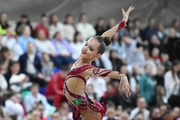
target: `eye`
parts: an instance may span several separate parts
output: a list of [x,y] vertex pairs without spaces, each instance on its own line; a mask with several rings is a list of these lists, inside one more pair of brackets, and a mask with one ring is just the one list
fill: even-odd
[[87,46],[87,42],[86,44],[83,46]]
[[90,46],[89,50],[90,48],[90,51],[94,51],[93,50]]

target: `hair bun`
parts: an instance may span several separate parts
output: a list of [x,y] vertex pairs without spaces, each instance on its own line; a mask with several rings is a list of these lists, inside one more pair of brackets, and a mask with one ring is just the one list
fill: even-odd
[[104,42],[106,46],[109,46],[111,43],[110,37],[104,37]]

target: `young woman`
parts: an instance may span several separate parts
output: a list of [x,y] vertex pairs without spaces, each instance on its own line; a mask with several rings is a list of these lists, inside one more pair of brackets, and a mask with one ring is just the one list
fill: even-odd
[[126,13],[122,8],[123,19],[120,23],[109,30],[103,33],[102,36],[98,36],[90,38],[82,49],[82,52],[79,58],[72,66],[66,78],[66,80],[64,84],[64,92],[67,99],[69,103],[72,108],[73,114],[73,119],[76,120],[82,115],[82,120],[101,120],[106,111],[106,109],[103,103],[100,103],[94,100],[90,99],[85,91],[86,83],[89,77],[91,76],[95,76],[108,77],[117,79],[121,80],[120,83],[120,89],[125,93],[127,97],[131,95],[130,85],[129,84],[126,76],[116,71],[114,71],[107,69],[103,69],[97,68],[91,65],[91,62],[96,59],[100,57],[105,51],[107,46],[111,43],[110,36],[111,38],[114,34],[125,26],[129,16],[129,14],[134,8],[135,7],[130,6]]

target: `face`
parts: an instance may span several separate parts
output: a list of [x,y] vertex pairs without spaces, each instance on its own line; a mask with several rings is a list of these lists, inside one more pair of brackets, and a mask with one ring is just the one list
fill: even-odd
[[58,21],[58,17],[55,13],[52,17],[52,22],[55,23]]
[[172,115],[176,118],[180,116],[180,108],[179,107],[175,107],[172,112]]
[[83,45],[82,51],[80,55],[83,59],[87,60],[92,61],[100,57],[100,54],[98,52],[100,43],[99,45],[99,43],[95,38],[91,38],[91,40],[90,38],[84,46]]
[[128,114],[122,114],[121,119],[122,120],[128,120],[129,118]]
[[13,35],[13,30],[10,26],[7,30],[7,35]]
[[86,89],[88,94],[93,94],[93,87],[90,85],[88,85]]
[[138,103],[138,107],[142,109],[146,107],[146,102],[144,98],[141,98],[139,99],[137,105]]
[[42,19],[41,17],[41,23],[45,26],[46,26],[48,21],[47,17],[43,17]]
[[113,51],[111,54],[112,58],[117,58],[118,56],[118,55],[117,51]]
[[170,28],[172,29],[169,29],[169,37],[175,37],[176,35],[176,30],[174,28]]
[[24,30],[23,31],[23,35],[25,36],[29,36],[31,34],[30,27],[29,26],[25,26]]
[[61,41],[61,34],[59,32],[55,37],[56,40]]
[[67,24],[73,24],[73,17],[72,16],[68,16],[66,22],[67,20]]
[[45,40],[46,39],[45,32],[43,30],[39,30],[38,32],[38,36],[37,34],[39,40]]
[[19,73],[20,69],[20,65],[17,63],[15,63],[11,68],[12,73],[16,73],[15,74]]
[[76,39],[75,37],[76,41],[77,42],[82,42],[82,36],[83,35],[80,34],[76,35]]
[[83,15],[81,18],[81,22],[86,23],[87,21],[87,15]]
[[135,27],[138,28],[139,28],[141,23],[140,22],[139,20],[136,20],[134,24]]
[[114,19],[110,19],[109,22],[109,26],[111,27],[115,26],[115,20]]
[[134,67],[134,73],[138,75],[140,74],[140,67],[138,65],[134,65],[133,69]]
[[59,113],[55,112],[52,116],[52,120],[61,120],[61,115]]
[[162,116],[167,110],[167,106],[166,105],[162,105],[161,107],[160,105],[160,111]]
[[157,108],[153,110],[152,117],[155,118],[159,118],[161,116],[160,111],[160,110],[161,109]]
[[119,32],[115,33],[113,37],[115,41],[119,40],[119,33],[117,33]]
[[7,21],[7,15],[8,14],[4,13],[2,14],[0,19],[2,23],[3,23]]
[[107,93],[111,95],[114,93],[114,89],[112,85],[108,85],[107,88]]
[[38,108],[39,111],[42,116],[44,113],[45,107],[43,105],[39,105]]
[[98,22],[98,24],[99,26],[103,26],[104,24],[104,19],[100,19]]
[[149,21],[149,26],[154,26],[155,25],[155,21],[152,17]]
[[38,111],[33,111],[32,114],[32,120],[40,120],[40,112]]
[[153,48],[152,55],[154,57],[158,57],[159,55],[159,49],[157,48]]
[[39,92],[39,88],[37,86],[33,86],[31,89],[31,91],[33,95],[37,95]]
[[63,115],[67,115],[69,112],[69,107],[68,103],[63,103],[61,106],[60,110],[62,114]]
[[121,66],[120,71],[121,73],[126,74],[128,73],[127,68],[126,66]]
[[31,43],[29,43],[27,49],[28,54],[29,53],[33,53],[34,51],[34,45]]
[[115,110],[113,108],[109,108],[107,111],[107,115],[109,119],[113,119],[115,116]]
[[145,69],[145,72],[147,75],[151,75],[152,73],[152,69],[150,65],[147,65]]
[[123,36],[123,40],[127,46],[128,45],[131,43],[131,39],[130,38],[125,36],[124,38]]
[[140,114],[136,116],[134,120],[144,120],[143,116]]

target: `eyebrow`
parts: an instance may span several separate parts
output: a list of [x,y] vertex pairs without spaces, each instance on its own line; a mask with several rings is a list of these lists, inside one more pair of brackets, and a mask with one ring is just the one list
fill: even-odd
[[93,49],[95,48],[91,45],[88,46],[92,47]]

